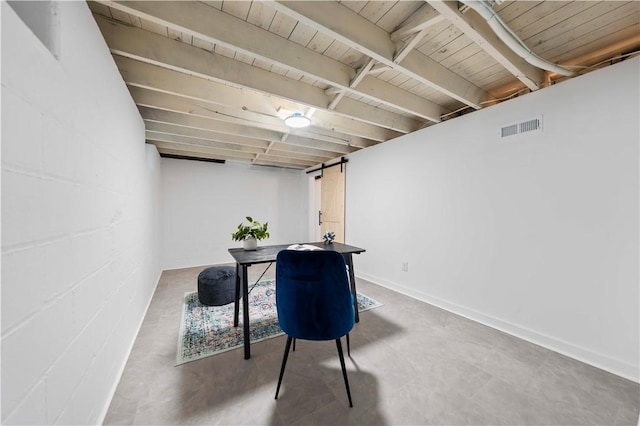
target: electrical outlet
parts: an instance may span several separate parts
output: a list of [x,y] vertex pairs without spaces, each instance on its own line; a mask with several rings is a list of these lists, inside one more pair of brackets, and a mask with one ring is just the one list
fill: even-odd
[[402,265],[402,271],[407,272],[408,272],[408,262],[403,262]]

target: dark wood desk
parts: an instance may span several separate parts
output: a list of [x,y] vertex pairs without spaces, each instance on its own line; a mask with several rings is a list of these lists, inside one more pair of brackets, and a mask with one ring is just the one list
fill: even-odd
[[[247,251],[242,248],[231,248],[228,250],[236,262],[236,287],[234,321],[234,326],[237,327],[239,319],[239,300],[242,296],[243,310],[244,359],[250,359],[250,333],[248,299],[248,290],[249,286],[247,270],[251,265],[265,263],[272,263],[276,261],[277,255],[280,251],[287,249],[291,244],[263,246],[254,251]],[[365,249],[340,243],[326,244],[322,243],[305,243],[316,246],[325,250],[332,250],[342,254],[348,267],[351,290],[354,297],[355,319],[359,323],[359,317],[357,301],[356,283],[352,255],[365,252]]]

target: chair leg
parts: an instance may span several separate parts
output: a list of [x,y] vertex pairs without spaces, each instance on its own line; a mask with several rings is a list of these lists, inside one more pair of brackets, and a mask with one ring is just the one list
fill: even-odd
[[349,358],[350,356],[350,340],[348,332],[346,335],[347,347],[347,351]]
[[297,339],[293,338],[293,346],[292,350],[295,351],[296,349],[296,340]]
[[281,369],[277,386],[276,394],[275,395],[275,399],[279,398],[278,397],[279,391],[283,377],[288,357],[288,356],[292,341],[292,337],[288,336],[282,362]]
[[352,401],[346,369],[341,343],[340,338],[336,339],[336,343],[340,360],[343,376],[345,383],[347,393],[350,407],[353,407]]

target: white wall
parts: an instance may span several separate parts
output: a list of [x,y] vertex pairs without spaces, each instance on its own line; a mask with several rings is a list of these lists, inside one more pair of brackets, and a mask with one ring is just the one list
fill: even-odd
[[54,57],[16,15],[7,2],[2,2],[2,366],[2,424],[98,424],[103,418],[159,276],[159,215],[160,160],[155,148],[145,147],[143,124],[85,2],[57,2],[59,24],[58,58]]
[[262,240],[259,244],[281,244],[306,240],[307,230],[307,212],[306,175],[301,171],[239,164],[231,162],[224,164],[162,158],[162,269],[169,269],[223,263],[234,261],[227,251],[229,247],[241,247],[243,243],[232,241],[231,235],[247,215],[258,221],[269,223],[270,239]]
[[[639,57],[601,70],[350,155],[347,189],[347,216],[348,242],[368,249],[355,261],[360,276],[530,340],[631,379],[638,382],[639,336],[639,226]],[[543,115],[544,132],[498,139],[500,126]],[[409,263],[409,272],[401,272],[404,261]]]

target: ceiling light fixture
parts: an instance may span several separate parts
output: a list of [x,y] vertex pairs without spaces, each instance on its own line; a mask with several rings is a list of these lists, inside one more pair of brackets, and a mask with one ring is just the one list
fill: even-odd
[[311,124],[311,120],[307,117],[298,112],[296,112],[284,119],[284,123],[289,127],[296,128],[303,128],[308,126]]

